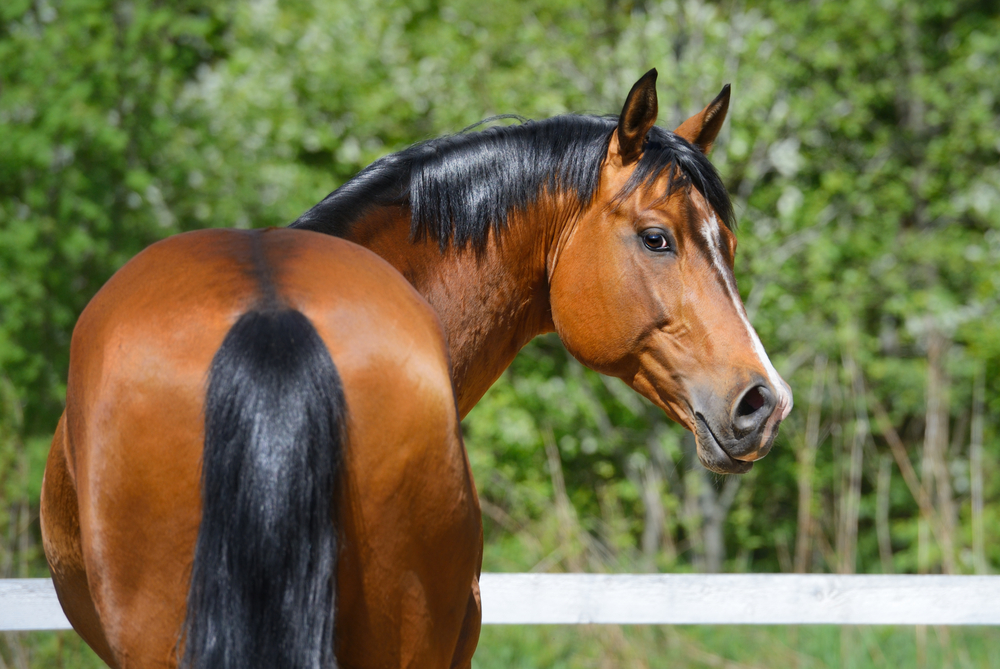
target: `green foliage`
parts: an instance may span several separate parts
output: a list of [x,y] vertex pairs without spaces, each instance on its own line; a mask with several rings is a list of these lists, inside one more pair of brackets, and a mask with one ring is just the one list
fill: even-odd
[[0,30],[0,274],[4,279],[0,286],[0,368],[18,390],[24,405],[24,430],[29,434],[50,433],[61,408],[71,329],[81,309],[114,270],[152,241],[184,228],[166,200],[182,184],[197,155],[166,154],[162,149],[180,134],[183,120],[173,113],[173,102],[197,66],[221,55],[219,43],[220,19],[192,2],[174,3],[170,9],[138,3],[109,3],[96,0],[76,0],[56,5],[6,5]]
[[[551,335],[531,343],[465,422],[466,443],[483,502],[488,570],[946,571],[971,574],[1000,565],[997,510],[1000,371],[1000,100],[1000,8],[974,0],[850,0],[813,2],[674,0],[533,0],[519,4],[465,0],[365,0],[148,3],[140,0],[11,0],[0,4],[0,497],[0,577],[45,574],[37,527],[37,499],[47,445],[62,407],[72,326],[88,299],[122,263],[151,242],[178,231],[209,226],[255,227],[286,224],[373,159],[424,138],[456,131],[496,113],[543,117],[566,111],[616,113],[631,83],[650,66],[658,67],[661,124],[673,128],[732,82],[730,117],[712,155],[733,196],[740,217],[737,274],[750,316],[798,401],[771,454],[743,478],[711,476],[696,464],[690,437],[622,384],[584,370]],[[608,666],[670,654],[691,667],[756,661],[774,644],[822,659],[799,666],[857,666],[913,663],[910,632],[861,632],[857,650],[836,631],[490,630],[485,635],[477,666]],[[46,664],[68,657],[51,635],[0,639],[0,665]],[[980,657],[976,638],[939,642],[943,658]],[[747,643],[747,655],[721,650]],[[933,642],[923,660],[937,665]]]

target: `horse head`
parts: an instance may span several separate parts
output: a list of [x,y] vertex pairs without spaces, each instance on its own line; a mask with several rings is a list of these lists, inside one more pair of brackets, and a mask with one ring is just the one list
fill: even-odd
[[721,473],[743,473],[769,451],[779,425],[792,409],[792,391],[773,367],[747,315],[734,278],[735,239],[732,208],[721,181],[706,157],[725,119],[729,101],[728,85],[713,101],[671,133],[654,126],[657,117],[656,70],[651,70],[632,87],[610,139],[597,190],[592,201],[554,243],[549,257],[551,317],[564,345],[582,363],[600,372],[620,378],[696,435],[698,457],[707,469]]

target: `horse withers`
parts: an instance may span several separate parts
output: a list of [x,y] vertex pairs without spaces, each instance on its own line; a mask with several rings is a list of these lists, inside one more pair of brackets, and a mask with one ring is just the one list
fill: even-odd
[[481,624],[478,579],[482,556],[481,516],[458,424],[529,339],[553,329],[581,363],[620,378],[696,434],[699,458],[714,472],[743,472],[767,452],[791,404],[791,392],[775,371],[747,319],[733,279],[733,214],[725,188],[706,157],[729,108],[729,88],[672,134],[656,127],[655,70],[634,85],[618,119],[571,115],[427,141],[377,161],[285,229],[193,231],[155,244],[125,265],[91,301],[74,329],[66,405],[50,451],[42,494],[43,540],[56,588],[69,621],[102,658],[114,667],[469,667]]

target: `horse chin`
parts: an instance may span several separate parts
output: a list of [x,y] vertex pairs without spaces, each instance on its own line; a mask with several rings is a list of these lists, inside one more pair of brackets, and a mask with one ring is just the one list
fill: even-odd
[[745,474],[753,467],[753,462],[738,460],[732,457],[723,449],[702,416],[698,414],[696,418],[696,427],[694,431],[696,439],[696,448],[698,457],[703,466],[710,471],[721,474]]

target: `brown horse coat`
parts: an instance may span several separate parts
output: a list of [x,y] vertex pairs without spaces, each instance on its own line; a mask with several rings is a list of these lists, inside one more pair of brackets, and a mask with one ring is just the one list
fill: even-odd
[[46,551],[64,610],[83,638],[113,667],[169,666],[183,618],[192,553],[200,517],[199,480],[206,370],[231,324],[259,298],[262,279],[313,322],[339,368],[350,413],[349,436],[342,481],[339,525],[344,538],[339,560],[337,606],[344,614],[336,622],[340,667],[438,667],[467,665],[478,634],[477,577],[481,538],[478,504],[461,441],[447,356],[438,319],[422,297],[388,264],[362,247],[317,233],[285,230],[242,232],[218,230],[188,233],[151,246],[117,273],[86,308],[74,332],[67,405],[50,452],[42,500]]
[[379,161],[307,213],[288,230],[195,232],[155,244],[123,267],[93,299],[74,330],[66,405],[47,464],[41,506],[44,545],[60,599],[70,622],[111,667],[175,666],[202,511],[200,484],[208,374],[234,323],[263,303],[277,302],[304,315],[327,349],[341,380],[349,419],[334,521],[340,538],[336,576],[336,656],[340,667],[469,667],[481,624],[477,586],[483,540],[478,505],[457,421],[467,413],[531,337],[554,330],[582,363],[623,380],[696,434],[700,460],[716,472],[743,472],[767,453],[793,398],[769,361],[740,301],[732,271],[736,244],[728,195],[706,158],[728,110],[729,88],[672,134],[656,127],[655,70],[634,85],[617,123],[595,117],[565,117],[422,144]]

